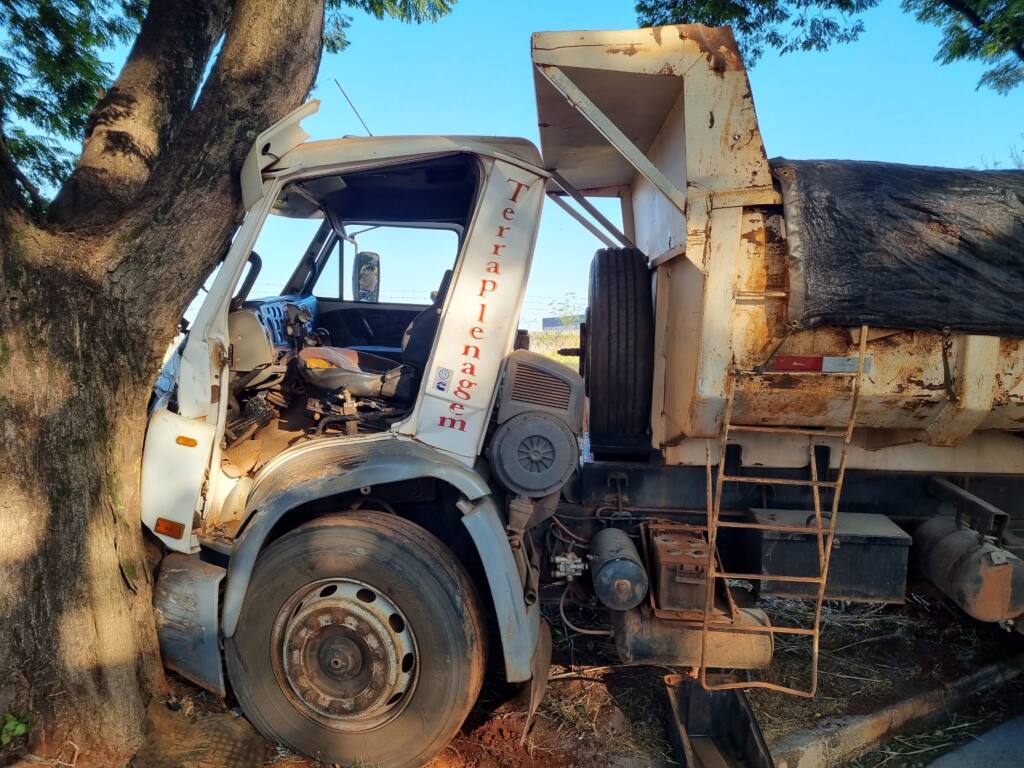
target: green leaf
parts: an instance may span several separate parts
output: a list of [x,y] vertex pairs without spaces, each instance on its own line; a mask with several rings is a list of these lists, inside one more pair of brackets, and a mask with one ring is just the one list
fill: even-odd
[[[748,65],[753,65],[766,49],[774,49],[781,53],[797,51],[827,51],[832,45],[853,42],[862,34],[865,25],[857,16],[879,4],[879,0],[640,0],[636,4],[639,24],[646,26],[682,23],[698,23],[714,26],[731,25]],[[902,0],[901,9],[921,22],[939,27],[943,36],[935,59],[942,64],[963,60],[977,60],[987,67],[978,85],[1005,94],[1024,82],[1024,0]]]
[[31,714],[26,714],[20,718],[10,713],[5,713],[3,717],[3,723],[0,729],[0,746],[7,746],[16,738],[25,736],[28,732],[31,720]]

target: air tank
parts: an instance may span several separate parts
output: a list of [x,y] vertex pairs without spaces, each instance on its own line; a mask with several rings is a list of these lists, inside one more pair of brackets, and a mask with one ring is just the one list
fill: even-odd
[[606,528],[594,535],[590,544],[591,561],[590,566],[596,597],[608,608],[618,611],[630,610],[642,602],[648,591],[648,575],[635,545],[626,532],[616,528]]

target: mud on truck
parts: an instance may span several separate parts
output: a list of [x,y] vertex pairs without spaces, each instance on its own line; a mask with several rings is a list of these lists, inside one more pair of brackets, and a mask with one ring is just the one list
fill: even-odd
[[[143,522],[166,547],[154,597],[165,665],[222,697],[230,691],[260,733],[298,752],[341,764],[420,765],[444,747],[472,708],[488,664],[511,683],[532,683],[531,709],[543,696],[551,649],[541,594],[604,605],[622,661],[692,668],[705,688],[768,686],[793,695],[814,695],[816,655],[802,681],[764,678],[778,632],[817,645],[823,599],[900,602],[912,566],[973,618],[1013,628],[1024,607],[1020,498],[1024,497],[1024,320],[1024,180],[1021,173],[961,171],[870,163],[767,160],[745,71],[730,31],[694,25],[626,31],[538,33],[531,42],[542,152],[522,139],[460,136],[377,137],[308,142],[299,122],[318,108],[311,102],[258,136],[240,174],[246,215],[185,339],[169,359],[154,393],[143,459]],[[543,202],[565,207],[606,245],[593,259],[578,371],[527,350],[517,326]],[[379,301],[379,285],[401,261],[358,249],[356,231],[377,225],[448,231],[458,244],[428,306]],[[275,297],[249,296],[262,264],[253,246],[269,216],[320,221],[311,243],[295,243],[293,274]],[[778,625],[755,601],[762,594],[811,600],[815,619],[807,626]],[[594,196],[620,200],[621,228],[592,204]]]

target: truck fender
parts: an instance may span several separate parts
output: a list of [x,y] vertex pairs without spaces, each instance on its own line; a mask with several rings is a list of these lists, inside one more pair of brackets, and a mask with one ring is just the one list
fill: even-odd
[[[465,501],[459,505],[464,513],[462,520],[468,530],[480,556],[493,600],[503,648],[506,677],[511,682],[523,682],[533,677],[532,664],[540,636],[541,622],[539,604],[527,605],[517,567],[496,504],[491,496],[487,496],[474,503]],[[542,678],[546,681],[546,667]]]
[[274,526],[289,511],[306,502],[380,484],[431,476],[460,490],[465,500],[459,504],[465,525],[477,549],[486,574],[501,635],[507,679],[513,682],[527,681],[532,676],[531,663],[540,631],[539,607],[528,606],[506,533],[488,484],[481,475],[439,451],[406,438],[389,435],[363,439],[324,440],[297,448],[274,459],[258,477],[246,506],[247,521],[236,540],[228,565],[221,618],[222,635],[233,637],[256,560]]

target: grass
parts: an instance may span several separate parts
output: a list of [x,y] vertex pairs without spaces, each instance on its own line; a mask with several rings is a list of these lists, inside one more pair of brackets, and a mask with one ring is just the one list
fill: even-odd
[[574,355],[564,355],[559,353],[559,349],[576,348],[580,347],[580,337],[578,329],[567,330],[530,331],[530,350],[536,352],[576,370],[579,366],[579,357]]
[[[545,609],[551,627],[555,663],[550,670],[547,694],[539,713],[598,759],[593,764],[603,764],[601,756],[641,756],[657,761],[672,760],[672,750],[665,727],[665,693],[661,678],[665,670],[620,664],[611,637],[576,634],[563,625],[556,606],[546,604]],[[576,625],[592,629],[607,629],[607,612],[568,601],[565,607],[569,619]]]
[[[830,601],[823,604],[818,696],[808,700],[763,689],[748,690],[749,699],[769,744],[826,719],[868,713],[912,694],[952,680],[998,658],[1012,654],[1014,645],[1000,629],[968,622],[940,598],[911,594],[903,606]],[[665,731],[661,669],[622,667],[608,637],[580,636],[563,627],[555,610],[549,612],[556,658],[563,666],[553,669],[543,715],[587,744],[619,754],[626,751],[664,758],[672,754]],[[750,678],[807,688],[810,681],[811,647],[809,638],[777,634],[772,665],[766,670],[750,673]],[[763,597],[758,603],[778,626],[807,627],[813,622],[813,602]],[[589,628],[602,628],[600,613],[569,602],[566,608],[573,623]],[[919,745],[922,750],[937,745],[930,742]]]
[[966,705],[951,713],[946,713],[894,737],[884,744],[850,763],[851,768],[923,768],[942,755],[974,739],[983,738],[984,732],[1024,711],[1024,687],[1015,681],[998,688],[984,691],[972,697]]
[[665,716],[662,692],[658,678],[652,679],[651,670],[635,670],[634,679],[626,680],[608,671],[590,673],[585,667],[582,671],[593,679],[571,678],[551,681],[539,714],[548,719],[557,727],[568,732],[596,756],[640,755],[659,760],[672,760],[672,751],[663,724]]
[[[968,622],[937,598],[911,594],[903,606],[829,602],[823,605],[818,694],[812,699],[803,699],[763,690],[751,690],[748,695],[769,743],[824,718],[867,713],[912,694],[951,680],[1012,652],[1012,644],[1000,629]],[[811,656],[809,639],[777,634],[773,664],[757,677],[800,687],[808,686]],[[814,606],[808,602],[763,598],[761,603],[776,625],[811,626]]]

